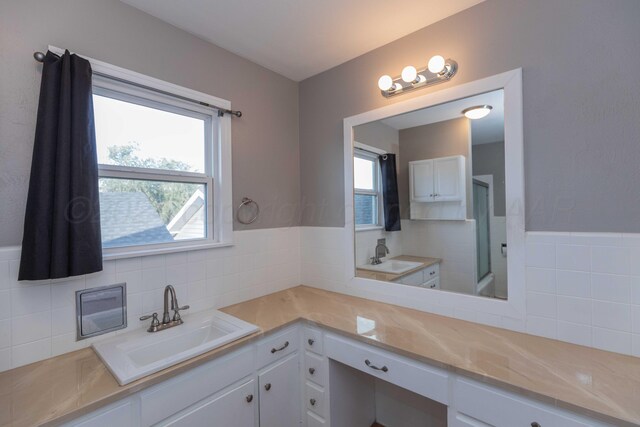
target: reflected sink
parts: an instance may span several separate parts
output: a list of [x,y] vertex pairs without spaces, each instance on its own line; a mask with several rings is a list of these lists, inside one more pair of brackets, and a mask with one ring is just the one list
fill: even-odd
[[94,343],[93,348],[117,380],[120,385],[124,385],[193,357],[214,349],[251,334],[260,331],[258,327],[217,310],[209,310],[183,316],[184,323],[179,326],[153,333],[146,332],[146,328],[118,335],[110,339]]
[[419,262],[406,261],[398,260],[388,260],[376,265],[369,264],[358,266],[359,269],[367,270],[386,273],[396,274],[400,274],[408,271],[418,267],[423,264]]

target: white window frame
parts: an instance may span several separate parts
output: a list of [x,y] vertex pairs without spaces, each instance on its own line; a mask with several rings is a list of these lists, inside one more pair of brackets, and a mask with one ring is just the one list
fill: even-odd
[[354,184],[353,190],[354,204],[354,225],[355,223],[355,196],[358,194],[377,196],[377,220],[375,224],[367,224],[355,225],[355,232],[362,231],[374,230],[383,228],[384,215],[383,206],[383,196],[381,184],[382,180],[379,160],[378,155],[385,153],[379,149],[360,143],[355,143],[353,153],[353,158],[360,158],[373,161],[374,163],[373,190],[357,189]]
[[[103,248],[103,259],[125,258],[229,246],[233,245],[232,193],[231,120],[229,113],[219,118],[216,109],[193,103],[171,96],[143,89],[111,79],[93,75],[93,86],[95,94],[203,119],[206,123],[205,134],[205,173],[149,169],[99,164],[99,177],[104,178],[117,178],[194,183],[206,185],[207,213],[207,234],[206,238],[184,240],[166,243],[108,248]],[[81,55],[89,61],[94,72],[148,87],[179,96],[200,101],[226,109],[231,109],[231,103],[226,100],[176,85],[138,73]],[[49,50],[59,55],[63,54],[65,50],[49,45]]]

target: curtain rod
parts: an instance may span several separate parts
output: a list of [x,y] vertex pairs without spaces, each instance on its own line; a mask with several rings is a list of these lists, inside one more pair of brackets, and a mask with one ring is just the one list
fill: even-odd
[[[220,117],[227,113],[239,118],[242,117],[242,112],[237,110],[232,110],[220,107],[201,101],[175,94],[148,86],[98,72],[93,72],[93,74],[102,77],[119,82],[127,84],[144,89],[190,102],[203,106],[218,110],[218,116]],[[32,55],[36,61],[42,63],[44,62],[45,54],[41,52],[37,51]]]

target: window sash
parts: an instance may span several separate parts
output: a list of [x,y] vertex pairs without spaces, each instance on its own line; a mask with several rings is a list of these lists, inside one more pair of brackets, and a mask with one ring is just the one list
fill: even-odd
[[215,227],[216,222],[214,216],[214,190],[215,186],[214,177],[215,172],[214,167],[218,159],[215,150],[214,134],[220,136],[218,125],[211,110],[202,109],[170,96],[160,95],[122,83],[109,81],[105,79],[94,80],[93,93],[100,96],[104,96],[122,101],[203,120],[205,124],[205,132],[203,144],[204,165],[205,173],[161,169],[99,164],[98,171],[99,178],[109,178],[167,182],[181,182],[205,185],[206,211],[205,238],[187,239],[164,243],[151,243],[139,245],[123,246],[104,248],[105,254],[113,254],[144,252],[173,248],[177,249],[191,247],[196,243],[210,244],[219,241],[219,231]]
[[381,227],[383,222],[383,198],[381,186],[381,173],[378,155],[360,148],[355,148],[353,156],[359,158],[371,161],[373,162],[373,190],[365,189],[361,189],[354,186],[354,224],[355,222],[355,195],[363,195],[374,196],[376,199],[377,205],[375,222],[371,224],[356,224],[355,226],[356,230],[361,229],[368,229]]

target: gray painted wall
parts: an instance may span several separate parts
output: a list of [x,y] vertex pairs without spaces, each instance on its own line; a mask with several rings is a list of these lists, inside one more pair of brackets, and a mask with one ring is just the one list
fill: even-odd
[[504,142],[496,142],[494,143],[481,144],[472,146],[472,165],[473,175],[493,175],[494,211],[494,216],[505,216],[505,161]]
[[[88,56],[199,91],[230,100],[234,108],[243,110],[244,116],[240,119],[233,119],[232,131],[233,147],[233,200],[236,207],[244,195],[253,198],[261,205],[261,217],[250,228],[262,228],[298,225],[300,193],[298,127],[298,84],[277,74],[202,40],[116,0],[22,0],[0,2],[0,206],[0,246],[20,244],[30,169],[41,68],[31,57],[35,50],[45,51],[48,44],[76,51]],[[236,229],[247,227],[235,224]]]
[[398,153],[399,134],[398,130],[379,121],[375,121],[354,127],[354,140],[358,142],[372,146],[390,153]]
[[409,162],[413,161],[458,155],[464,156],[466,169],[467,218],[473,218],[471,164],[470,158],[471,142],[471,132],[469,120],[463,117],[458,119],[449,120],[401,130],[400,135],[400,163],[398,173],[398,182],[401,212],[402,219],[409,219]]
[[[312,226],[344,226],[343,144],[342,118],[386,105],[516,68],[523,67],[524,99],[524,142],[526,217],[526,230],[553,231],[640,232],[640,86],[639,81],[640,57],[637,50],[640,45],[640,0],[489,0],[302,82],[300,86],[300,124],[302,224]],[[430,56],[439,53],[456,59],[461,67],[452,82],[389,99],[381,96],[375,83],[381,74],[398,74],[404,65],[424,66]]]

